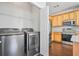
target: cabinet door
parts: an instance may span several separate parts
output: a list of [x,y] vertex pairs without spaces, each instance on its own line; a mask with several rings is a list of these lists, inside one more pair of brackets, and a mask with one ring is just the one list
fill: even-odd
[[63,21],[62,15],[58,15],[58,26],[62,26],[62,19]]
[[75,11],[71,12],[69,14],[69,19],[72,20],[76,20],[76,16]]
[[69,15],[70,14],[66,13],[64,14],[63,15],[63,21],[68,20],[69,19]]
[[57,16],[53,16],[52,19],[52,26],[58,26],[58,17]]
[[58,42],[62,42],[62,39],[61,32],[56,32],[55,35],[55,41]]
[[79,56],[79,43],[75,43],[74,41],[73,46],[73,56]]
[[55,34],[53,31],[51,34],[51,41],[55,41],[55,36],[54,38]]
[[79,27],[79,10],[77,11],[76,12],[76,25],[78,25]]

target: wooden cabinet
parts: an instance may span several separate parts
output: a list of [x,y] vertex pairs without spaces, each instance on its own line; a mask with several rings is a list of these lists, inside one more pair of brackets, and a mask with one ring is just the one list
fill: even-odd
[[58,26],[58,17],[57,16],[53,16],[52,19],[52,26]]
[[52,26],[62,26],[62,22],[63,18],[62,20],[62,15],[57,15],[59,16],[53,16],[52,19]]
[[61,32],[55,32],[55,41],[57,42],[61,42],[62,40]]
[[50,18],[52,22],[52,26],[62,26],[63,22],[64,21],[75,20],[77,25],[79,25],[79,11],[74,11],[70,12],[58,15],[50,17]]
[[69,14],[68,13],[64,13],[63,16],[63,21],[70,19],[69,18]]
[[69,14],[69,20],[76,20],[76,16],[75,11],[71,12]]
[[51,41],[60,42],[62,42],[62,37],[61,32],[52,32],[51,39]]
[[55,41],[55,38],[54,40],[55,37],[54,38],[55,33],[56,32],[52,32],[51,35],[51,41]]
[[74,41],[73,46],[73,56],[79,56],[79,43],[75,43]]
[[76,14],[76,25],[78,25],[79,27],[79,10],[75,12]]
[[63,18],[62,15],[58,15],[58,26],[62,26],[62,22]]

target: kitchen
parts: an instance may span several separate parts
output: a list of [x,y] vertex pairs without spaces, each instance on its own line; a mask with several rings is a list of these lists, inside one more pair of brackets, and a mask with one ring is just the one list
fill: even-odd
[[77,2],[53,2],[55,3],[50,2],[46,5],[49,5],[49,11],[50,11],[49,15],[50,13],[49,18],[51,25],[51,30],[52,28],[51,35],[51,41],[50,39],[51,42],[49,50],[49,55],[52,56],[79,56],[79,50],[78,52],[79,45],[78,41],[79,43],[79,3]]

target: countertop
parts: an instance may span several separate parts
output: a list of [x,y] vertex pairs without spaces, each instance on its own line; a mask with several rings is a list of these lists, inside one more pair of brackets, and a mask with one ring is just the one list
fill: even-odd
[[76,32],[79,32],[79,26],[67,26],[59,27],[61,26],[57,27],[52,27],[52,32],[63,32],[63,27],[69,27],[74,28],[72,29]]
[[[78,43],[79,43],[79,26],[71,26],[75,32],[74,31],[74,35],[73,33],[72,36],[71,41]],[[52,27],[52,32],[61,32],[63,35],[63,27],[59,26],[60,27]],[[65,26],[64,25],[64,27],[65,27]],[[67,26],[66,25],[66,27],[67,27]]]
[[71,41],[78,43],[79,43],[79,35],[72,35]]

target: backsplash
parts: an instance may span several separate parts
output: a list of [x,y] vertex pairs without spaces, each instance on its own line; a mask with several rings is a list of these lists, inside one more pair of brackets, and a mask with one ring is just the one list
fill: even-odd
[[[63,27],[52,27],[52,32],[63,32]],[[77,26],[73,27],[71,26],[75,32],[79,32],[79,27]],[[65,28],[67,27],[66,25]]]

